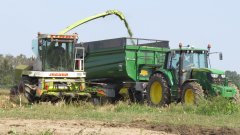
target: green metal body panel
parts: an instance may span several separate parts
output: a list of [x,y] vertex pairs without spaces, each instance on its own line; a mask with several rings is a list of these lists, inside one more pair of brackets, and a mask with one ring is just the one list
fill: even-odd
[[15,78],[14,76],[15,79],[14,81],[16,85],[17,84],[20,82],[22,75],[23,72],[26,71],[30,70],[31,68],[31,66],[27,65],[19,65],[15,67]]
[[173,80],[175,79],[171,71],[169,70],[164,69],[162,68],[163,69],[158,69],[157,72],[159,72],[163,73],[165,77],[168,81],[169,86],[173,86],[175,81]]
[[125,58],[123,54],[124,54],[124,49],[122,48],[112,48],[103,50],[100,51],[90,52],[85,59],[85,70],[87,73],[87,79],[106,78],[110,78],[114,79],[119,78],[127,78],[126,73],[127,75],[126,70],[123,70],[124,66],[124,62]]
[[103,78],[109,79],[113,81],[120,81],[118,82],[127,81],[148,81],[150,76],[155,69],[154,67],[163,67],[164,65],[166,52],[170,50],[168,48],[156,47],[145,46],[131,45],[126,45],[124,44],[116,47],[106,48],[97,48],[94,50],[88,52],[85,59],[85,68],[87,75],[87,79],[105,79]]
[[221,95],[222,97],[226,97],[231,98],[235,96],[237,92],[235,91],[237,90],[232,87],[220,85],[214,84],[212,84],[211,87],[212,87],[212,91],[215,92],[214,94],[218,93],[216,94],[219,95],[217,94]]
[[205,68],[202,68],[198,69],[194,69],[191,71],[196,72],[202,72],[215,74],[219,74],[222,75],[220,74],[225,74],[225,72],[221,70],[215,69]]
[[200,69],[193,69],[192,72],[192,78],[197,79],[197,82],[200,83],[203,88],[203,89],[208,90],[208,94],[211,95],[219,95],[219,94],[224,97],[234,97],[236,93],[236,90],[233,88],[228,86],[226,79],[227,78],[222,78],[223,82],[222,80],[221,83],[216,83],[209,81],[212,80],[208,77],[210,77],[210,74],[224,75],[226,73],[223,71],[215,69],[202,68]]
[[[197,68],[193,69],[192,70],[191,77],[187,79],[192,79],[199,83],[202,86],[203,90],[207,91],[206,94],[207,92],[209,96],[221,95],[223,97],[233,98],[236,94],[237,92],[235,91],[237,90],[232,87],[228,86],[226,78],[220,83],[212,83],[209,77],[211,73],[212,74],[224,75],[224,71],[219,70],[215,69],[203,68],[195,69]],[[155,72],[160,72],[164,74],[168,81],[171,89],[171,95],[173,100],[178,99],[177,97],[181,97],[182,96],[177,94],[180,94],[177,92],[178,86],[176,79],[176,78],[171,70],[161,69],[159,69]]]

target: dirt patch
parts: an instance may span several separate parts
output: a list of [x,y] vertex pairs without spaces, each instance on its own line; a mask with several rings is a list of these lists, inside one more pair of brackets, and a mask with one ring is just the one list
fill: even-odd
[[221,134],[228,135],[235,135],[240,133],[240,128],[230,129],[232,128],[224,127],[208,128],[196,125],[194,126],[188,126],[184,125],[180,126],[168,125],[159,125],[147,124],[143,121],[133,121],[132,123],[128,124],[112,122],[89,121],[83,120],[34,120],[12,119],[0,119],[0,134],[52,134],[56,135],[69,134],[78,134],[83,135],[87,134],[110,135],[114,134],[125,135],[165,135],[172,135],[176,134],[181,135],[193,135],[204,134],[217,135]]
[[124,124],[112,123],[104,122],[92,121],[88,121],[62,120],[32,120],[12,119],[1,119],[0,122],[0,134],[49,134],[60,135],[64,134],[83,135],[90,135],[88,134],[95,135],[111,135],[115,134],[124,135],[168,135],[168,133],[161,131],[154,131],[142,128],[132,127],[130,126],[132,125]]
[[149,124],[145,124],[145,125],[137,123],[135,121],[131,123],[132,127],[141,128],[143,128],[147,130],[156,131],[163,131],[167,133],[175,134],[186,135],[196,135],[200,134],[215,135],[236,135],[240,133],[240,128],[236,128],[220,127],[211,128],[205,127],[198,125],[193,125],[189,126],[183,125],[179,126],[173,125],[166,125],[161,124],[157,125]]

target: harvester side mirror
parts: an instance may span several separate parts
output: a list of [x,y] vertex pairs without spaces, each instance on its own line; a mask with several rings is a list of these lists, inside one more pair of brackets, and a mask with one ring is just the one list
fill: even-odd
[[220,51],[219,55],[219,59],[222,60],[223,60],[223,55]]

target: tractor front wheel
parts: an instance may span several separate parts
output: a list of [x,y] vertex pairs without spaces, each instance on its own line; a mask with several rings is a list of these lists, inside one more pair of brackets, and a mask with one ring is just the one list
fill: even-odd
[[236,103],[240,103],[239,91],[238,87],[234,84],[233,83],[229,83],[229,86],[234,88],[236,91],[236,93],[234,97],[233,98]]
[[188,82],[190,83],[186,83],[183,87],[182,99],[182,103],[189,105],[198,104],[200,100],[202,100],[204,97],[204,92],[200,84],[196,82]]

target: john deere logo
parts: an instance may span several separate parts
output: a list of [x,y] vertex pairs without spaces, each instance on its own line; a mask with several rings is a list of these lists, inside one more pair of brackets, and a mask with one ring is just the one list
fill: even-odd
[[143,76],[147,76],[148,75],[148,71],[146,70],[141,70],[140,75]]

